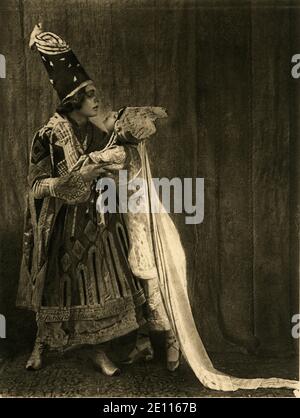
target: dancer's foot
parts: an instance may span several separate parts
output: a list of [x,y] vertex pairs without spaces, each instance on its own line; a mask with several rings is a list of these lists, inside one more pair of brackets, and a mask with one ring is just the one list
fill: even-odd
[[26,370],[31,371],[35,371],[41,369],[42,365],[42,354],[44,350],[44,346],[42,343],[38,342],[36,342],[34,346],[33,350],[30,357],[27,362],[26,366]]
[[104,375],[111,376],[116,376],[120,374],[121,372],[119,368],[109,359],[103,350],[98,349],[91,354],[91,359],[93,364],[96,369],[101,371]]
[[132,351],[129,354],[126,359],[121,362],[124,364],[132,364],[140,360],[149,361],[153,360],[154,354],[154,353],[150,339],[148,336],[144,336],[146,337],[138,337],[136,344]]
[[181,358],[180,348],[179,344],[175,336],[172,331],[168,331],[166,337],[166,346],[167,364],[167,368],[168,370],[173,372],[174,371],[179,367],[180,363],[180,356]]

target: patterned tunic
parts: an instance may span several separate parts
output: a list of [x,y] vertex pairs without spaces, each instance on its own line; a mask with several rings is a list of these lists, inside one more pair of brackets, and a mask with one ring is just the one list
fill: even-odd
[[[55,205],[59,202],[60,207],[50,227],[39,228],[45,231],[45,263],[39,261],[42,266],[46,266],[42,281],[42,289],[37,310],[38,339],[50,347],[63,349],[71,346],[85,344],[98,344],[126,334],[138,328],[144,321],[140,307],[145,301],[143,290],[138,280],[134,278],[128,264],[128,237],[121,214],[107,214],[104,221],[96,212],[96,199],[95,182],[86,185],[80,173],[68,173],[65,162],[66,156],[51,126],[47,125],[36,134],[32,148],[29,181],[34,198],[35,213],[38,218],[36,230],[38,231],[42,213],[45,218],[43,225],[50,223],[50,214],[40,207],[50,198]],[[74,122],[70,121],[76,137],[86,154],[103,148],[107,141],[104,133],[90,123],[81,128]],[[44,257],[34,257],[30,235],[25,227],[23,264],[30,273],[30,265],[34,266],[35,259]],[[17,305],[24,306],[30,304],[24,302],[28,284],[21,273],[21,279]],[[46,168],[50,156],[55,173],[50,177]],[[38,252],[37,247],[43,244],[42,240],[35,239],[35,256]],[[35,281],[31,274],[31,284],[34,288]],[[31,235],[39,236],[37,231]]]

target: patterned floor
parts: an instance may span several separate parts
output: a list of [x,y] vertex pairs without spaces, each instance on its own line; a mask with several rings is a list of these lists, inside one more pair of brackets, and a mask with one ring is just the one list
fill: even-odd
[[[294,397],[293,392],[289,390],[272,390],[240,391],[232,393],[222,393],[206,389],[197,380],[187,365],[183,363],[175,373],[170,373],[165,369],[163,360],[158,358],[149,363],[141,363],[123,367],[121,376],[110,378],[106,377],[94,370],[88,362],[79,358],[75,353],[64,357],[60,355],[48,354],[45,359],[44,368],[37,372],[29,372],[24,369],[28,353],[6,360],[0,363],[0,394],[4,397],[10,396],[25,397],[76,397],[80,396],[113,397],[199,397]],[[241,377],[254,377],[262,374],[266,377],[277,376],[289,378],[297,378],[296,358],[291,360],[281,359],[256,359],[252,357],[239,355],[227,355],[226,358],[218,356],[213,360],[219,369]]]

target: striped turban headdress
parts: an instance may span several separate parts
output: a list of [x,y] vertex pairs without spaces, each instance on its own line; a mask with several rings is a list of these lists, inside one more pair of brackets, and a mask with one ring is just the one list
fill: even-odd
[[31,34],[29,45],[32,50],[35,46],[40,54],[43,62],[46,69],[51,83],[62,101],[76,93],[77,91],[86,86],[93,83],[91,79],[88,75],[67,43],[62,38],[55,34],[50,32],[43,32],[41,24],[37,24]]

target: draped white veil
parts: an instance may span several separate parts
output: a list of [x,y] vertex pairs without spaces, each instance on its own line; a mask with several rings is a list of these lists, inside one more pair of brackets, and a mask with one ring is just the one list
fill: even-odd
[[299,388],[299,382],[280,378],[238,378],[222,373],[215,369],[207,353],[197,330],[192,313],[187,290],[186,267],[186,260],[185,255],[178,232],[168,213],[154,213],[151,209],[154,204],[163,207],[153,185],[150,167],[145,143],[140,143],[139,148],[142,164],[142,175],[147,184],[149,212],[149,222],[157,268],[159,285],[164,305],[174,332],[178,340],[182,352],[186,360],[201,383],[211,389],[223,391],[235,391],[239,389],[278,388],[284,388],[295,389]]

